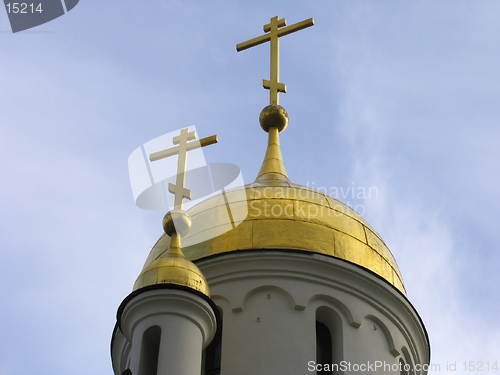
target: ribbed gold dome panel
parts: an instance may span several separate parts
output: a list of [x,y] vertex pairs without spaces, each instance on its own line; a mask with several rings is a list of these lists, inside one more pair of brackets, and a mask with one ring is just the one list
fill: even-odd
[[[308,251],[328,255],[354,263],[375,273],[406,295],[401,274],[393,256],[381,238],[369,224],[351,208],[328,195],[306,187],[282,181],[266,181],[247,185],[243,188],[230,190],[223,195],[217,195],[191,208],[188,212],[193,222],[192,230],[183,240],[183,251],[188,259],[193,260],[236,250],[265,249],[290,249]],[[164,234],[153,248],[146,262],[144,270],[167,250],[171,238]],[[233,218],[245,218],[238,221]]]

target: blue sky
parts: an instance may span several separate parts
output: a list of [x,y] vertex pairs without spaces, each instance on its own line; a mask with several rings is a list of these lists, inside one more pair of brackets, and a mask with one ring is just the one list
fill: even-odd
[[267,138],[258,123],[258,114],[268,102],[268,91],[261,88],[262,79],[269,79],[269,46],[265,44],[237,54],[234,45],[262,34],[262,26],[277,14],[291,24],[314,16],[315,26],[281,39],[281,82],[287,83],[288,93],[279,97],[290,116],[290,125],[281,136],[282,152],[289,176],[294,183],[330,189],[375,188],[377,193],[365,198],[337,197],[359,210],[384,239],[399,263],[410,300],[422,316],[430,337],[433,362],[444,368],[447,362],[500,361],[500,279],[497,268],[500,263],[500,68],[500,3],[493,1],[376,1],[277,1],[231,2],[82,0],[73,10],[58,19],[25,32],[11,34],[6,13],[0,10],[0,200],[1,204],[0,237],[0,375],[39,374],[112,374],[108,349],[117,307],[130,291],[152,245],[160,235],[163,212],[145,211],[134,206],[127,168],[128,155],[143,143],[173,130],[195,125],[201,137],[219,134],[219,143],[204,150],[207,161],[237,163],[247,183],[254,180],[264,155]]

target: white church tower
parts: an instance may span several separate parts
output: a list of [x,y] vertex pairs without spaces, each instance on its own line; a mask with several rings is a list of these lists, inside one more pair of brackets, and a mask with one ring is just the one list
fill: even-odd
[[[263,28],[266,34],[236,46],[240,50],[271,41],[271,79],[263,84],[271,93],[270,104],[260,114],[260,125],[268,134],[268,148],[256,180],[251,184],[221,193],[193,207],[185,213],[182,209],[184,182],[178,180],[172,189],[176,196],[176,208],[164,218],[165,233],[153,247],[132,292],[120,306],[111,346],[114,375],[279,375],[334,374],[426,374],[430,358],[429,340],[420,316],[407,298],[401,274],[393,256],[379,235],[360,215],[343,203],[319,191],[292,183],[287,176],[280,149],[279,134],[288,126],[288,114],[278,103],[278,93],[287,91],[285,85],[279,82],[279,37],[312,25],[312,19],[286,27],[285,20],[275,17]],[[245,219],[237,220],[242,211],[247,213]],[[179,152],[179,171],[183,171]]]

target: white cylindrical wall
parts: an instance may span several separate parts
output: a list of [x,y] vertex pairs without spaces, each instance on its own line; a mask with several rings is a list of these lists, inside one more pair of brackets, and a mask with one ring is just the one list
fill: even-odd
[[[282,251],[242,251],[202,260],[197,263],[209,282],[213,301],[223,310],[221,375],[301,375],[316,375],[316,369],[312,370],[309,364],[316,361],[316,320],[326,325],[333,337],[332,358],[342,361],[351,371],[338,371],[333,374],[353,373],[390,374],[400,374],[397,367],[401,360],[421,365],[429,364],[429,344],[425,329],[414,308],[401,293],[385,281],[360,267],[338,259],[318,254]],[[415,371],[416,375],[424,375],[427,371]]]
[[[309,363],[316,360],[316,319],[329,327],[333,337],[333,351],[340,355],[332,357],[351,365],[351,372],[344,373],[401,374],[396,370],[380,368],[369,371],[356,370],[353,366],[381,364],[392,366],[402,362],[422,366],[429,363],[429,343],[425,329],[415,309],[401,293],[385,281],[360,267],[338,259],[318,254],[275,250],[277,251],[246,251],[224,254],[196,262],[209,282],[213,300],[223,311],[221,375],[315,375],[317,371],[311,371]],[[113,365],[116,375],[129,367],[135,375],[139,366],[142,334],[153,325],[161,326],[162,332],[158,363],[163,368],[158,374],[199,374],[202,348],[209,343],[215,330],[215,315],[208,302],[196,295],[176,290],[155,290],[141,293],[128,301],[121,315],[121,329],[115,329],[112,349]],[[418,370],[410,374],[425,375],[426,370]],[[171,337],[165,340],[165,331]],[[171,367],[174,362],[178,367]]]
[[300,374],[305,372],[307,361],[315,356],[314,342],[315,338],[315,321],[304,321],[304,312],[294,308],[291,300],[279,290],[269,288],[255,291],[247,300],[243,311],[224,313],[222,344],[222,374],[233,374],[237,375],[252,374],[266,375],[277,374]]
[[203,338],[199,327],[194,321],[183,316],[171,314],[163,319],[161,326],[165,339],[161,340],[159,351],[158,374],[173,375],[181,374],[192,375],[199,375],[201,370],[201,364],[203,345]]
[[[126,342],[130,343],[127,359],[122,356],[117,357],[118,364],[114,364],[115,372],[129,368],[134,375],[149,375],[149,373],[167,375],[199,375],[201,370],[202,354],[203,348],[209,344],[215,334],[217,327],[215,311],[206,300],[198,295],[186,290],[170,289],[157,289],[139,293],[126,304],[121,315],[121,330]],[[152,327],[158,327],[161,331],[159,346],[151,345],[144,341],[148,338],[143,334]],[[150,364],[140,363],[146,359],[150,361],[157,356],[157,367],[156,371],[150,369]],[[157,354],[144,356],[144,348],[157,350]],[[122,344],[124,349],[128,345]]]

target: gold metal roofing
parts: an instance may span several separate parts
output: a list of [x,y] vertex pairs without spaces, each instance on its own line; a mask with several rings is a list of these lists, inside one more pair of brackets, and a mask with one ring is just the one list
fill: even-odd
[[198,291],[209,297],[210,295],[208,283],[200,270],[196,265],[186,258],[180,246],[180,237],[174,232],[171,238],[167,236],[169,240],[169,248],[159,257],[152,262],[145,266],[135,282],[133,290],[137,290],[147,286],[161,284],[172,284],[184,286]]
[[[183,239],[183,250],[186,257],[192,261],[213,255],[240,250],[265,249],[299,250],[328,255],[354,263],[377,274],[405,294],[402,277],[394,258],[382,239],[370,225],[350,207],[325,194],[306,187],[286,182],[270,181],[260,183],[256,183],[245,186],[246,201],[234,201],[242,195],[236,190],[226,192],[226,198],[222,195],[215,196],[195,206],[188,211],[193,221],[192,231]],[[171,238],[164,234],[154,246],[145,264],[145,269],[166,251]],[[231,222],[226,213],[228,209],[248,209],[247,218],[241,222]],[[226,200],[232,203],[229,208]]]

